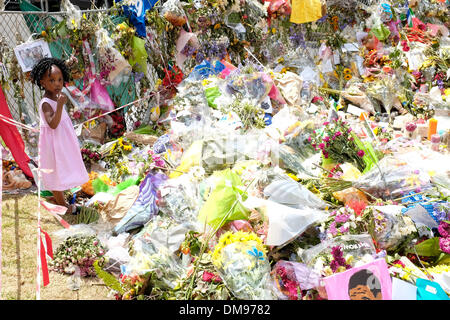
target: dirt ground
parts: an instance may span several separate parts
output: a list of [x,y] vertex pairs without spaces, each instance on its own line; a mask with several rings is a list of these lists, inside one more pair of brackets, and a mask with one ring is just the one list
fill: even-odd
[[[1,281],[1,300],[32,300],[36,299],[37,282],[36,278],[37,266],[37,207],[38,199],[37,194],[2,194],[2,258]],[[101,280],[97,278],[83,279],[80,289],[75,292],[68,287],[69,276],[50,271],[50,285],[43,287],[41,273],[41,300],[114,300],[113,296]],[[51,236],[53,232],[63,228],[61,224],[41,206],[41,228]],[[62,218],[71,224],[75,223],[74,216],[65,214]]]

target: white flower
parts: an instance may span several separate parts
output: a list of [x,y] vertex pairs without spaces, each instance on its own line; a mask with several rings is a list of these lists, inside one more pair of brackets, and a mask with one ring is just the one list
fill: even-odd
[[352,222],[353,221],[355,220],[355,215],[353,214],[351,214],[349,218]]
[[312,269],[316,269],[315,270],[320,272],[323,268],[324,264],[323,258],[321,257],[317,259],[314,265],[314,268]]

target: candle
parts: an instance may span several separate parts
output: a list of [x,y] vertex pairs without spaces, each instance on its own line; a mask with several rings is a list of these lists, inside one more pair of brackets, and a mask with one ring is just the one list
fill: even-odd
[[431,140],[431,136],[437,132],[437,120],[433,118],[432,117],[429,121],[428,134],[428,140]]

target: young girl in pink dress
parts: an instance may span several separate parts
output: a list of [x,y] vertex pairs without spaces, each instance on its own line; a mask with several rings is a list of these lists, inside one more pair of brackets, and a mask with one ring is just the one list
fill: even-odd
[[70,73],[63,60],[52,58],[42,58],[33,68],[31,75],[32,80],[40,89],[44,89],[45,93],[39,105],[40,123],[40,130],[39,147],[41,166],[42,170],[41,175],[43,186],[46,190],[51,190],[57,204],[69,208],[68,213],[76,213],[75,205],[69,206],[64,196],[64,191],[82,185],[88,181],[89,177],[82,159],[79,143],[71,120],[65,109],[65,104],[68,98],[62,92],[64,84],[70,80]]

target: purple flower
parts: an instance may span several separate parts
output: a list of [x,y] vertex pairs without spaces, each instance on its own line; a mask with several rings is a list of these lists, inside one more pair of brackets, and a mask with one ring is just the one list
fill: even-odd
[[344,223],[348,220],[350,216],[345,214],[341,214],[336,216],[335,221],[339,223]]
[[336,223],[337,222],[333,221],[330,226],[328,230],[328,232],[332,234],[333,236],[337,235],[338,231],[336,228]]
[[359,157],[363,157],[365,154],[366,153],[362,150],[359,150],[357,153],[357,154]]
[[348,226],[347,228],[344,228],[342,225],[339,230],[340,230],[341,233],[345,233],[349,231],[349,230]]

